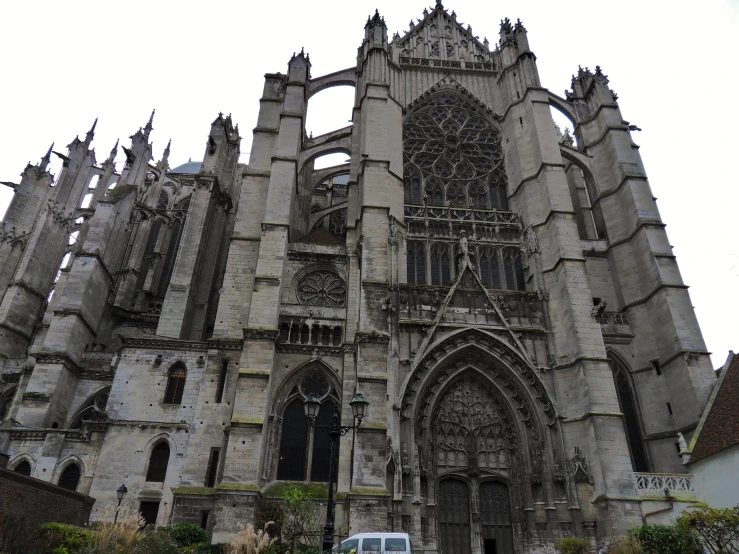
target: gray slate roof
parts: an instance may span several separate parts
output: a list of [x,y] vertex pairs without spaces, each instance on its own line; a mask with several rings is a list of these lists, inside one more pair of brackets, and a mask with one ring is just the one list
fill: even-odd
[[170,170],[170,173],[191,174],[195,174],[199,173],[202,166],[202,161],[191,161],[191,160],[187,162]]

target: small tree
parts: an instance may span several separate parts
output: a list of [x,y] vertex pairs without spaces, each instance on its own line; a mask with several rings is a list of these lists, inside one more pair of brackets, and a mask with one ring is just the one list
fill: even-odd
[[285,516],[282,528],[284,543],[293,551],[305,550],[312,547],[318,548],[321,536],[321,525],[320,510],[310,499],[305,491],[296,486],[287,490],[283,497],[283,507]]
[[555,547],[558,554],[587,554],[589,545],[588,542],[582,539],[573,537],[570,537],[559,540]]
[[722,554],[739,553],[739,504],[733,508],[719,509],[707,507],[691,511],[686,511],[677,519],[677,526],[686,533],[692,532],[696,534],[704,547],[714,554]]

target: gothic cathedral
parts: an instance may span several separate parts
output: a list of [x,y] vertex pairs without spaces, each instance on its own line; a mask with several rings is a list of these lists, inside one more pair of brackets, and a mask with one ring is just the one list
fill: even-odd
[[[286,73],[266,74],[248,165],[240,163],[239,127],[220,113],[211,126],[202,161],[169,168],[169,147],[155,163],[149,138],[154,116],[129,139],[122,171],[114,165],[118,144],[101,164],[91,147],[95,127],[63,154],[50,149],[38,165],[26,166],[0,231],[0,450],[10,454],[10,468],[93,496],[93,519],[109,518],[122,482],[129,491],[124,503],[155,524],[185,521],[206,527],[220,543],[290,482],[313,483],[311,489],[326,492],[332,458],[331,440],[306,420],[304,401],[318,399],[317,425],[328,425],[338,404],[344,425],[353,422],[349,401],[360,391],[370,404],[361,426],[341,437],[336,455],[336,540],[361,531],[408,531],[418,553],[532,554],[548,551],[562,537],[579,535],[595,545],[642,523],[645,514],[665,506],[666,494],[652,483],[683,483],[678,433],[690,438],[716,378],[629,125],[602,69],[579,69],[563,98],[542,87],[523,23],[502,20],[498,45],[481,41],[438,1],[404,34],[391,36],[380,14],[368,18],[355,66],[328,75],[312,76],[310,57],[302,51],[289,60]],[[304,126],[309,98],[334,85],[355,87],[352,125],[320,136],[307,136]],[[315,170],[316,158],[338,152],[349,156],[345,164]],[[552,106],[571,120],[574,132],[561,134],[550,116]],[[51,155],[64,160],[59,176],[47,171]]]

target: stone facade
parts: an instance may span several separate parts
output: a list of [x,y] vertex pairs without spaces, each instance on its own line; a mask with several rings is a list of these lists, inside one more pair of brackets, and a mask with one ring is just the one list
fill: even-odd
[[[64,154],[50,150],[38,165],[26,167],[4,222],[0,256],[0,348],[2,363],[0,448],[11,455],[10,468],[28,462],[33,476],[54,482],[70,463],[81,468],[79,490],[97,499],[92,518],[101,518],[122,481],[129,487],[125,503],[145,510],[152,521],[201,523],[223,542],[282,481],[327,481],[331,449],[324,435],[307,427],[301,402],[312,393],[324,403],[317,419],[324,422],[338,401],[344,424],[351,421],[349,401],[358,389],[370,401],[369,414],[359,429],[341,438],[337,461],[337,527],[343,534],[384,529],[410,531],[419,552],[532,553],[548,551],[560,537],[577,535],[598,543],[641,523],[663,493],[640,494],[639,475],[685,473],[675,446],[677,432],[691,437],[716,378],[631,131],[602,70],[579,69],[564,99],[542,87],[524,25],[503,20],[497,46],[478,39],[438,2],[404,34],[390,37],[380,14],[368,18],[355,66],[326,76],[312,76],[310,57],[302,51],[290,59],[286,73],[267,74],[248,165],[238,163],[241,135],[229,116],[212,122],[203,161],[170,169],[167,157],[152,163],[149,122],[132,136],[120,174],[113,163],[118,147],[99,165],[91,147],[95,127]],[[329,87],[347,85],[356,88],[352,125],[315,138],[303,129],[310,97]],[[348,154],[349,163],[316,171],[314,159],[336,151]],[[571,119],[575,135],[559,133],[549,112],[553,106]],[[65,160],[59,177],[46,172],[52,154]]]

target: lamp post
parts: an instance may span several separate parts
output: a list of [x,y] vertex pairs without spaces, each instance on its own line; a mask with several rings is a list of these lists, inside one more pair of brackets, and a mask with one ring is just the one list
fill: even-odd
[[357,421],[357,425],[341,425],[341,417],[338,403],[334,403],[333,417],[330,426],[316,426],[315,423],[321,404],[318,398],[314,395],[310,395],[304,402],[305,413],[311,427],[325,431],[331,439],[331,452],[329,464],[329,478],[327,512],[322,545],[322,552],[330,552],[333,546],[334,528],[334,497],[335,475],[334,461],[338,438],[347,434],[349,430],[358,428],[367,414],[368,402],[361,393],[356,392],[350,404],[352,409],[353,417]]
[[117,523],[117,519],[120,506],[128,491],[126,486],[123,484],[116,490],[118,502],[115,513],[114,520],[114,524]]

